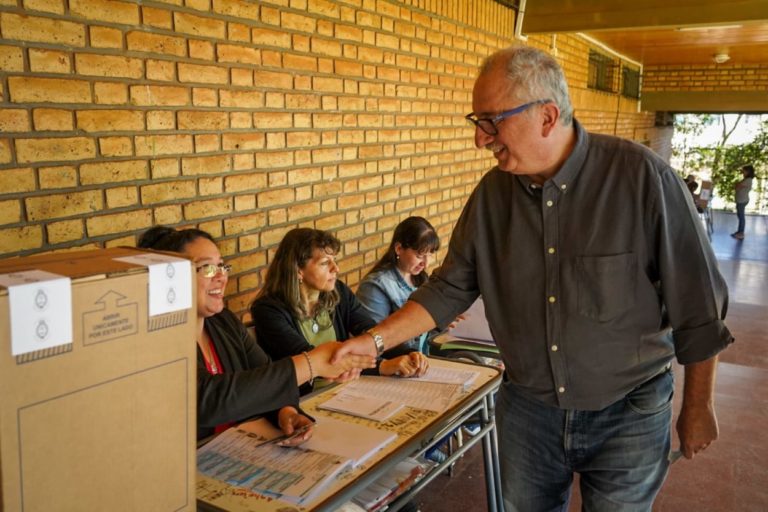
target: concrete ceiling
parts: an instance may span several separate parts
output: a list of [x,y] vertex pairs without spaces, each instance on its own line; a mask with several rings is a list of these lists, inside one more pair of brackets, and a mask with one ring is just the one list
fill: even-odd
[[768,0],[643,0],[636,2],[625,0],[527,0],[523,20],[523,34],[582,32],[625,56],[646,66],[681,64],[697,65],[713,63],[715,55],[728,55],[728,64],[745,64],[768,63]]

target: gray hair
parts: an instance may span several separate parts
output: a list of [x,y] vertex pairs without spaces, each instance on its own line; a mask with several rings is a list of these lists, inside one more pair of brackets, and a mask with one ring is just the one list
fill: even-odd
[[505,66],[506,76],[510,86],[521,101],[534,101],[542,99],[552,100],[560,109],[561,122],[565,126],[571,125],[573,118],[573,110],[568,91],[568,85],[561,67],[555,59],[545,52],[535,48],[523,46],[513,46],[496,52],[485,59],[481,66],[479,75],[483,75],[497,65]]

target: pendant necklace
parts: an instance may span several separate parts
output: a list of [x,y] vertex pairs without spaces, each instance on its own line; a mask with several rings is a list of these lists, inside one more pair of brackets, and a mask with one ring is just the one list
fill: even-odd
[[319,325],[315,317],[313,317],[312,320],[312,324],[311,329],[314,334],[317,334],[319,331]]

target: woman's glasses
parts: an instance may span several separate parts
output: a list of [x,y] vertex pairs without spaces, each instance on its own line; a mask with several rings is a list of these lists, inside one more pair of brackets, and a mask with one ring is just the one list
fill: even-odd
[[211,278],[215,276],[219,273],[226,276],[232,269],[231,265],[222,263],[218,264],[209,263],[196,267],[197,272],[202,274],[201,275],[206,278]]

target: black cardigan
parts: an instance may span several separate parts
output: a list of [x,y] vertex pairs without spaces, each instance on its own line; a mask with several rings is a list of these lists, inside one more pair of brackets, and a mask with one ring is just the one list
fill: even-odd
[[224,373],[215,375],[209,374],[199,347],[197,353],[197,440],[213,435],[214,427],[223,423],[243,420],[253,416],[277,412],[281,408],[289,405],[298,406],[299,396],[294,365],[289,358],[272,362],[269,357],[255,342],[238,318],[226,308],[220,313],[205,319],[205,327],[211,337]]
[[[312,350],[313,346],[307,341],[302,332],[298,321],[294,316],[292,311],[282,302],[270,297],[260,297],[251,306],[251,313],[255,328],[257,342],[270,357],[278,359]],[[338,340],[343,341],[363,333],[377,324],[371,319],[366,309],[359,301],[349,287],[338,279],[335,286],[340,296],[340,301],[333,313],[333,326]],[[311,387],[304,385],[301,389],[302,394],[311,391]]]

